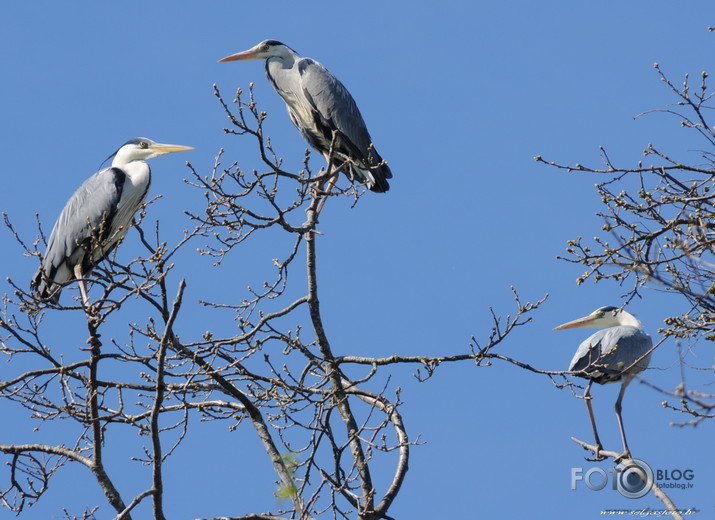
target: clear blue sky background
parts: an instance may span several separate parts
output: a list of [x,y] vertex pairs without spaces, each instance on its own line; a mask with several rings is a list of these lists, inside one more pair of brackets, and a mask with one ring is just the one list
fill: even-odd
[[[675,101],[652,67],[657,61],[675,82],[713,68],[715,6],[710,2],[635,1],[631,2],[397,2],[10,2],[0,17],[1,206],[25,238],[35,237],[34,214],[39,213],[48,231],[72,191],[119,145],[134,136],[194,146],[194,151],[153,161],[153,194],[165,196],[151,207],[150,218],[161,220],[165,240],[176,240],[188,225],[183,210],[200,208],[200,194],[184,185],[186,159],[207,174],[220,147],[247,169],[258,164],[250,143],[222,134],[227,121],[211,90],[215,82],[227,96],[252,81],[260,107],[271,115],[265,126],[288,167],[299,168],[305,145],[286,115],[283,102],[267,83],[260,62],[217,64],[218,59],[271,37],[326,65],[353,92],[380,152],[395,174],[389,194],[365,196],[355,208],[331,199],[322,218],[321,267],[322,301],[335,352],[377,356],[414,353],[436,355],[464,352],[470,336],[487,337],[490,305],[503,315],[513,311],[509,286],[514,284],[525,301],[551,296],[532,322],[500,347],[500,352],[545,369],[565,369],[585,331],[553,332],[553,327],[605,305],[620,305],[621,287],[574,283],[582,268],[556,260],[569,238],[597,235],[600,225],[594,175],[567,174],[534,162],[533,157],[598,165],[599,144],[620,164],[635,164],[649,141],[683,158],[705,145],[665,115],[633,116]],[[652,495],[633,502],[610,490],[570,489],[571,467],[592,468],[570,436],[592,440],[584,403],[541,377],[504,364],[477,369],[465,362],[462,366],[443,366],[429,383],[416,384],[409,369],[395,370],[390,385],[403,387],[403,415],[410,435],[426,443],[413,449],[409,475],[391,513],[395,518],[598,518],[602,509],[663,508]],[[165,506],[172,520],[274,510],[273,477],[266,455],[248,430],[231,433],[199,426],[167,466],[170,493]],[[713,422],[682,429],[668,424],[684,418],[662,409],[663,395],[635,382],[625,397],[624,415],[633,454],[659,469],[694,469],[694,489],[670,492],[677,506],[700,508],[699,518],[710,518],[713,510]],[[221,270],[211,271],[206,259],[184,255],[171,282],[188,277],[187,299],[240,293],[270,266],[271,247],[263,255],[235,254]],[[69,467],[28,518],[58,518],[61,503],[77,514],[85,506],[102,503],[99,518],[112,517],[98,489],[82,468]],[[653,335],[666,316],[682,311],[679,300],[652,290],[629,307]],[[1,276],[26,285],[35,269],[6,231],[0,231]],[[606,448],[619,449],[620,441],[612,408],[619,387],[612,385],[595,389],[595,409]],[[670,390],[680,381],[675,342],[669,340],[655,354],[646,379]],[[34,442],[53,438],[50,424],[37,433],[2,402],[1,442]],[[79,317],[47,342],[69,352],[81,345],[85,334]],[[125,459],[116,476],[126,492],[148,488],[147,474]],[[196,338],[208,325],[200,309],[179,324],[181,336]],[[710,345],[701,345],[687,358],[692,365],[708,367],[713,363]],[[127,241],[119,256],[130,259],[133,245]]]

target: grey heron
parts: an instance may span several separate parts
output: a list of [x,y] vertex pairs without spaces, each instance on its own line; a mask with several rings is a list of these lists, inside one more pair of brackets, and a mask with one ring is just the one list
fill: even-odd
[[361,114],[352,96],[340,81],[322,65],[310,58],[300,56],[288,46],[275,40],[265,40],[252,48],[223,58],[218,62],[265,59],[266,73],[275,90],[285,101],[290,118],[308,144],[319,152],[330,162],[331,146],[335,171],[342,171],[352,180],[364,183],[373,192],[386,192],[390,188],[387,179],[392,177],[391,171],[376,150]]
[[569,371],[576,372],[577,376],[589,379],[584,395],[595,438],[596,450],[596,459],[602,447],[597,431],[591,403],[590,389],[593,383],[604,384],[621,382],[621,388],[615,406],[616,415],[619,426],[624,450],[620,458],[630,458],[630,451],[627,444],[621,414],[623,397],[627,386],[637,374],[643,371],[649,365],[652,346],[651,337],[643,331],[641,323],[631,314],[621,309],[611,306],[604,306],[582,318],[557,326],[555,330],[575,328],[593,328],[608,327],[593,334],[580,344],[569,366]]
[[113,154],[111,166],[96,173],[85,181],[68,200],[54,226],[41,265],[32,281],[31,286],[36,297],[58,302],[62,288],[68,281],[78,279],[84,304],[89,303],[83,277],[114,248],[127,232],[137,209],[141,206],[150,187],[151,171],[145,160],[169,153],[190,150],[191,147],[158,143],[146,138],[136,138],[128,141]]

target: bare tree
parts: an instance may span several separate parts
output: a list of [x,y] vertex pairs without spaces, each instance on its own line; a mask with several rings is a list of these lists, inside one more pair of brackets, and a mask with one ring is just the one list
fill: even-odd
[[[565,165],[546,161],[540,156],[535,160],[569,171],[596,173],[606,178],[595,186],[602,201],[603,234],[591,241],[579,237],[569,242],[565,260],[585,266],[586,270],[576,281],[615,281],[626,289],[626,302],[641,295],[643,287],[659,288],[678,296],[681,310],[666,318],[659,332],[667,337],[711,341],[715,339],[715,136],[714,128],[707,119],[714,93],[708,92],[708,72],[702,72],[698,84],[693,86],[687,74],[681,86],[674,84],[662,71],[656,62],[655,68],[661,80],[676,97],[677,101],[671,106],[653,112],[675,116],[681,126],[693,132],[702,148],[696,161],[681,159],[649,143],[643,152],[651,164],[640,162],[635,166],[618,166],[611,161],[605,149],[601,148],[603,167],[597,168],[577,164]],[[665,405],[691,417],[683,424],[696,424],[704,419],[715,417],[715,394],[688,387],[687,372],[684,368],[681,384],[674,390],[659,389],[672,399]]]
[[[163,465],[169,456],[179,456],[193,416],[232,428],[251,428],[263,446],[277,481],[276,495],[285,500],[276,511],[230,511],[220,518],[248,519],[311,518],[328,512],[332,518],[390,519],[389,510],[404,481],[416,435],[410,435],[400,412],[401,392],[391,379],[390,366],[413,365],[420,380],[427,380],[441,364],[463,361],[486,367],[494,358],[527,367],[493,350],[516,328],[530,322],[530,315],[544,300],[524,304],[514,291],[515,313],[503,318],[492,312],[493,325],[482,342],[473,338],[469,348],[449,356],[390,356],[383,358],[336,356],[325,326],[319,297],[318,260],[318,208],[326,197],[358,202],[363,190],[355,184],[327,194],[321,186],[333,173],[329,166],[313,174],[307,155],[301,172],[285,171],[262,128],[267,115],[259,111],[251,93],[237,92],[234,110],[214,91],[232,124],[225,132],[254,140],[262,165],[249,172],[235,162],[225,165],[223,152],[218,153],[212,170],[204,175],[190,166],[190,183],[204,199],[206,208],[189,216],[193,227],[172,247],[162,241],[158,224],[148,224],[143,210],[135,221],[142,253],[126,264],[113,255],[92,273],[92,304],[85,309],[76,297],[63,304],[36,300],[17,283],[3,301],[0,351],[10,360],[0,382],[0,398],[25,408],[30,416],[49,430],[61,419],[75,425],[45,444],[0,444],[8,461],[1,504],[20,514],[39,499],[68,462],[83,465],[99,484],[116,519],[130,519],[140,504],[158,520],[165,519],[165,503],[173,494],[165,484]],[[200,243],[199,253],[217,263],[230,262],[233,254],[256,235],[274,232],[276,253],[271,278],[236,298],[236,286],[226,289],[226,302],[201,301],[220,320],[229,319],[235,333],[184,330],[181,317],[192,304],[184,300],[185,281],[173,275],[174,261],[192,244]],[[137,494],[121,489],[104,457],[109,431],[130,428],[148,441],[142,452],[133,454],[137,474],[149,474],[150,486]],[[86,324],[87,347],[65,344],[64,337],[47,336],[47,323],[60,315]],[[378,457],[394,464],[387,485],[377,484],[372,470]],[[126,313],[147,318],[143,323],[132,322],[120,338],[107,340],[106,330],[126,321]],[[37,262],[44,237],[39,221],[39,238],[29,245],[15,232],[27,255]],[[80,512],[64,510],[66,518],[94,518],[97,508]],[[5,224],[14,233],[9,217]]]

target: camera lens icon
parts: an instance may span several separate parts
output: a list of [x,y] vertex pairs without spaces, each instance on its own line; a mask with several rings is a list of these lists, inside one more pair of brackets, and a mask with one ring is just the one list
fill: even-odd
[[619,493],[626,498],[637,499],[646,495],[653,488],[653,472],[650,466],[644,461],[640,459],[628,459],[619,465],[616,475],[616,487]]

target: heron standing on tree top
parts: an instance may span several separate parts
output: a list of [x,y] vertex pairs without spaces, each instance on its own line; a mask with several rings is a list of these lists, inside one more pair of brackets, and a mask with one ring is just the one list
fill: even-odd
[[[319,63],[309,58],[299,56],[293,49],[275,40],[266,40],[248,50],[223,58],[218,62],[265,59],[266,73],[275,90],[285,101],[290,118],[308,144],[322,154],[329,163],[332,159],[335,170],[345,172],[350,179],[363,183],[373,192],[385,192],[389,190],[388,180],[393,176],[390,169],[375,149],[364,121],[352,96],[338,79]],[[337,176],[332,177],[328,191],[335,182]]]
[[621,416],[622,401],[626,388],[635,376],[648,367],[652,349],[652,338],[643,331],[641,323],[631,314],[621,309],[611,306],[604,306],[582,318],[557,326],[555,330],[574,328],[593,328],[608,327],[595,333],[580,344],[570,364],[569,371],[575,372],[577,376],[589,379],[584,395],[595,438],[596,450],[596,460],[600,459],[599,452],[603,449],[597,431],[591,403],[590,389],[594,382],[602,384],[621,382],[622,386],[615,404],[615,408],[624,450],[620,458],[631,458]]
[[75,192],[66,204],[53,228],[42,263],[31,283],[34,294],[38,297],[58,303],[62,287],[77,278],[85,307],[89,301],[83,279],[97,263],[104,259],[126,234],[132,222],[133,216],[142,204],[149,189],[151,180],[151,171],[145,160],[169,153],[193,149],[186,146],[157,143],[147,138],[136,138],[128,141],[114,153],[111,166],[96,173],[85,181]]

